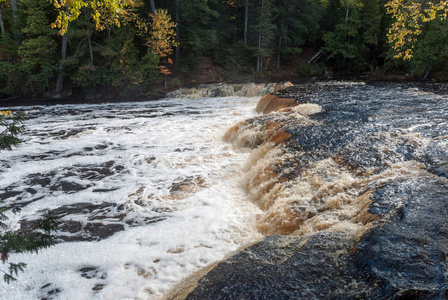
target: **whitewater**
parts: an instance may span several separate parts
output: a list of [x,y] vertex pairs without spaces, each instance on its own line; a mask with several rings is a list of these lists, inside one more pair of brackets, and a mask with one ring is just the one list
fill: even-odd
[[226,130],[238,122],[256,115],[254,109],[259,98],[226,97],[222,98],[176,99],[141,102],[63,105],[45,105],[9,108],[0,108],[25,111],[28,131],[21,137],[23,142],[11,151],[0,151],[0,199],[8,205],[22,208],[18,214],[8,213],[8,229],[18,230],[26,227],[48,211],[52,211],[62,221],[57,244],[38,253],[11,254],[10,262],[26,262],[26,272],[18,274],[18,281],[8,284],[0,282],[1,299],[160,299],[173,287],[192,274],[224,258],[241,247],[260,239],[255,223],[259,209],[249,201],[241,183],[242,167],[250,155],[248,150],[234,148],[222,138]]

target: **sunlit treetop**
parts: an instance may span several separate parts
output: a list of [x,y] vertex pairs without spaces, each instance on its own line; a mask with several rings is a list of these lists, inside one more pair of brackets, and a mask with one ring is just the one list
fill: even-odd
[[97,30],[103,30],[112,24],[118,27],[121,25],[121,20],[128,10],[142,5],[141,0],[50,0],[57,10],[58,10],[59,14],[56,20],[52,25],[53,28],[59,28],[59,34],[64,35],[67,31],[69,24],[78,18],[81,13],[81,9],[88,7],[91,9],[91,15]]
[[396,51],[398,53],[393,57],[409,60],[413,57],[413,50],[420,34],[421,34],[424,23],[429,22],[437,18],[445,20],[448,14],[448,1],[421,1],[399,0],[390,0],[386,5],[387,13],[392,15],[394,19],[394,23],[391,26],[387,35],[388,41]]
[[[149,36],[147,44],[151,51],[158,55],[162,62],[166,61],[168,64],[172,64],[171,60],[168,56],[172,54],[173,48],[177,46],[177,44],[175,40],[176,34],[175,30],[176,24],[172,22],[170,17],[166,10],[158,9],[155,14],[149,14],[150,20],[148,30]],[[168,69],[162,64],[162,65],[158,67],[161,73],[166,75],[170,73]]]

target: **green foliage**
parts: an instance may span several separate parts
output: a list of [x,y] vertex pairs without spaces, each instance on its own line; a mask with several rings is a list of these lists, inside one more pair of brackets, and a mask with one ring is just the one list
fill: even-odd
[[[22,13],[21,15],[24,19],[22,30],[22,42],[20,46],[16,48],[11,48],[15,43],[9,42],[7,47],[1,49],[0,62],[1,77],[4,84],[0,86],[2,93],[27,95],[43,93],[48,87],[49,82],[54,75],[56,61],[53,59],[58,56],[55,38],[56,31],[49,28],[49,15],[51,15],[51,4],[45,0],[23,0],[21,3]],[[13,34],[5,34],[5,37],[8,41]]]
[[[26,25],[22,29],[24,39],[21,45],[18,49],[18,53],[22,66],[22,72],[27,75],[27,82],[30,86],[31,92],[39,94],[49,88],[48,83],[49,79],[53,77],[56,70],[54,57],[57,57],[57,48],[55,40],[56,31],[52,29],[48,26],[49,22],[48,12],[51,5],[48,1],[42,0],[22,0],[25,7],[24,14],[26,17]],[[36,85],[37,90],[33,89]]]
[[21,113],[6,111],[0,111],[0,150],[11,150],[13,146],[20,144],[20,140],[18,137],[19,134],[25,131],[26,127],[23,123],[24,115]]
[[[384,10],[382,0],[348,0],[338,1],[330,0],[327,9],[335,10],[336,14],[333,11],[333,16],[338,15],[339,19],[333,18],[336,22],[333,30],[328,31],[324,34],[322,39],[325,44],[324,48],[329,55],[329,61],[334,68],[340,70],[360,72],[366,71],[380,60],[381,50],[382,44],[385,38],[383,23]],[[331,10],[326,13],[331,14]]]
[[[0,201],[0,257],[3,264],[8,263],[7,271],[0,269],[4,274],[3,279],[8,283],[16,280],[18,273],[24,271],[26,264],[22,262],[17,263],[9,262],[10,253],[37,252],[54,244],[55,238],[50,234],[58,229],[58,222],[57,218],[47,213],[44,217],[33,222],[27,229],[23,229],[16,231],[9,230],[5,222],[8,218],[6,214],[9,210],[15,213],[20,212],[20,208],[5,205],[3,201]],[[13,146],[17,145],[20,141],[18,135],[23,132],[26,128],[23,122],[24,118],[24,114],[8,111],[0,111],[0,150],[11,150]]]
[[303,46],[311,46],[319,36],[320,24],[324,11],[321,1],[313,0],[297,0],[289,1],[283,0],[281,5],[278,6],[278,14],[277,12],[279,34],[282,38],[282,43],[283,53],[287,55],[290,53],[293,55],[295,51],[286,49],[297,49]]
[[37,36],[37,37],[24,40],[18,51],[22,64],[22,72],[28,75],[28,83],[36,82],[39,89],[36,91],[33,90],[32,92],[42,93],[44,91],[49,78],[53,77],[56,70],[54,58],[56,51],[56,44],[54,40],[47,36]]
[[16,278],[19,272],[24,272],[26,264],[22,262],[17,263],[9,262],[10,253],[20,253],[31,252],[38,253],[39,250],[47,248],[54,244],[55,238],[51,233],[58,230],[58,219],[54,216],[48,213],[43,217],[34,222],[28,229],[23,229],[16,231],[7,230],[7,226],[4,220],[8,218],[4,213],[11,208],[1,205],[0,216],[0,225],[3,229],[0,233],[0,251],[3,264],[8,263],[8,270],[0,270],[4,273],[3,280],[8,283],[18,280]]
[[448,23],[439,19],[436,19],[431,22],[426,24],[414,50],[414,54],[411,60],[411,65],[415,70],[415,74],[420,77],[427,75],[426,73],[446,70],[448,63]]
[[298,66],[297,70],[297,74],[301,77],[317,76],[321,76],[325,74],[325,69],[320,66],[315,64],[302,63]]
[[[391,34],[399,29],[392,27],[398,21],[391,18],[420,7],[419,1],[383,0],[247,0],[158,1],[156,8],[169,12],[169,17],[177,23],[175,44],[173,35],[171,46],[178,43],[176,51],[165,56],[157,55],[148,50],[149,32],[159,32],[148,16],[151,11],[148,1],[68,1],[69,5],[79,5],[66,33],[69,42],[65,59],[61,59],[62,39],[50,25],[57,19],[59,13],[67,14],[65,3],[58,0],[23,0],[18,3],[21,28],[20,46],[16,44],[16,33],[12,11],[8,1],[0,1],[5,30],[0,37],[0,94],[28,96],[46,94],[54,91],[59,73],[64,75],[64,82],[92,94],[108,86],[115,91],[125,91],[129,88],[147,89],[161,83],[163,78],[159,73],[158,66],[164,73],[172,72],[174,68],[166,68],[173,60],[177,73],[193,71],[206,57],[224,69],[229,79],[247,79],[252,76],[265,74],[293,61],[307,61],[320,50],[325,50],[318,63],[337,71],[358,73],[389,66],[402,70],[412,68],[419,77],[429,72],[441,72],[445,70],[447,59],[445,52],[446,37],[442,13],[429,17],[427,21],[419,21],[418,38],[412,41],[414,60],[403,63],[392,60],[405,48],[392,49],[387,43],[387,35],[391,27]],[[302,75],[315,72],[301,65],[298,70]],[[395,14],[387,15],[385,3],[390,11],[393,7],[398,9]],[[106,4],[102,9],[94,3]],[[420,10],[412,15],[421,16]]]
[[26,79],[25,80],[26,74],[24,70],[21,63],[17,61],[0,61],[0,74],[2,80],[1,85],[0,93],[11,95],[21,95],[27,92]]
[[253,66],[253,51],[247,47],[245,47],[242,41],[230,45],[229,47],[222,48],[216,52],[215,57],[215,63],[223,67],[226,72],[230,76],[234,79],[238,79],[246,76],[253,75],[254,71]]
[[181,57],[183,68],[187,70],[191,69],[202,61],[202,56],[211,55],[213,52],[221,47],[219,37],[223,28],[216,28],[216,24],[219,24],[218,19],[220,15],[217,10],[218,8],[218,2],[215,0],[207,0],[203,1],[180,1],[178,9],[180,22],[182,26],[179,27],[180,51],[184,55]]

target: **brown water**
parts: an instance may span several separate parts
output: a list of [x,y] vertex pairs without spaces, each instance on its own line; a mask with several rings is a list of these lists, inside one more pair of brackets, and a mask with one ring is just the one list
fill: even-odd
[[[385,83],[371,85],[357,82],[335,82],[304,85],[284,92],[285,96],[294,98],[303,104],[247,120],[229,129],[225,137],[237,147],[246,147],[254,149],[246,165],[244,184],[250,200],[263,211],[258,217],[257,224],[258,230],[265,235],[277,234],[286,235],[309,235],[323,231],[350,231],[357,235],[378,222],[378,215],[372,214],[370,206],[373,192],[389,183],[423,176],[429,178],[443,176],[438,170],[447,164],[447,151],[448,105],[447,96],[434,86],[429,85],[418,87],[407,84]],[[400,206],[400,202],[389,205]]]

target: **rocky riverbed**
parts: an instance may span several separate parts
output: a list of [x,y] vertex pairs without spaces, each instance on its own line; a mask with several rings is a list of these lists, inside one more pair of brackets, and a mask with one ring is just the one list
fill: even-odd
[[257,219],[257,230],[266,236],[264,240],[239,252],[216,266],[195,285],[195,276],[190,277],[191,294],[173,292],[171,298],[182,297],[189,299],[448,299],[448,276],[446,259],[448,252],[448,98],[445,84],[418,85],[402,83],[326,82],[294,86],[271,96],[262,106],[271,107],[272,112],[239,123],[228,131],[225,137],[237,147],[253,148],[245,169],[246,175],[244,182],[250,200],[262,210]]

